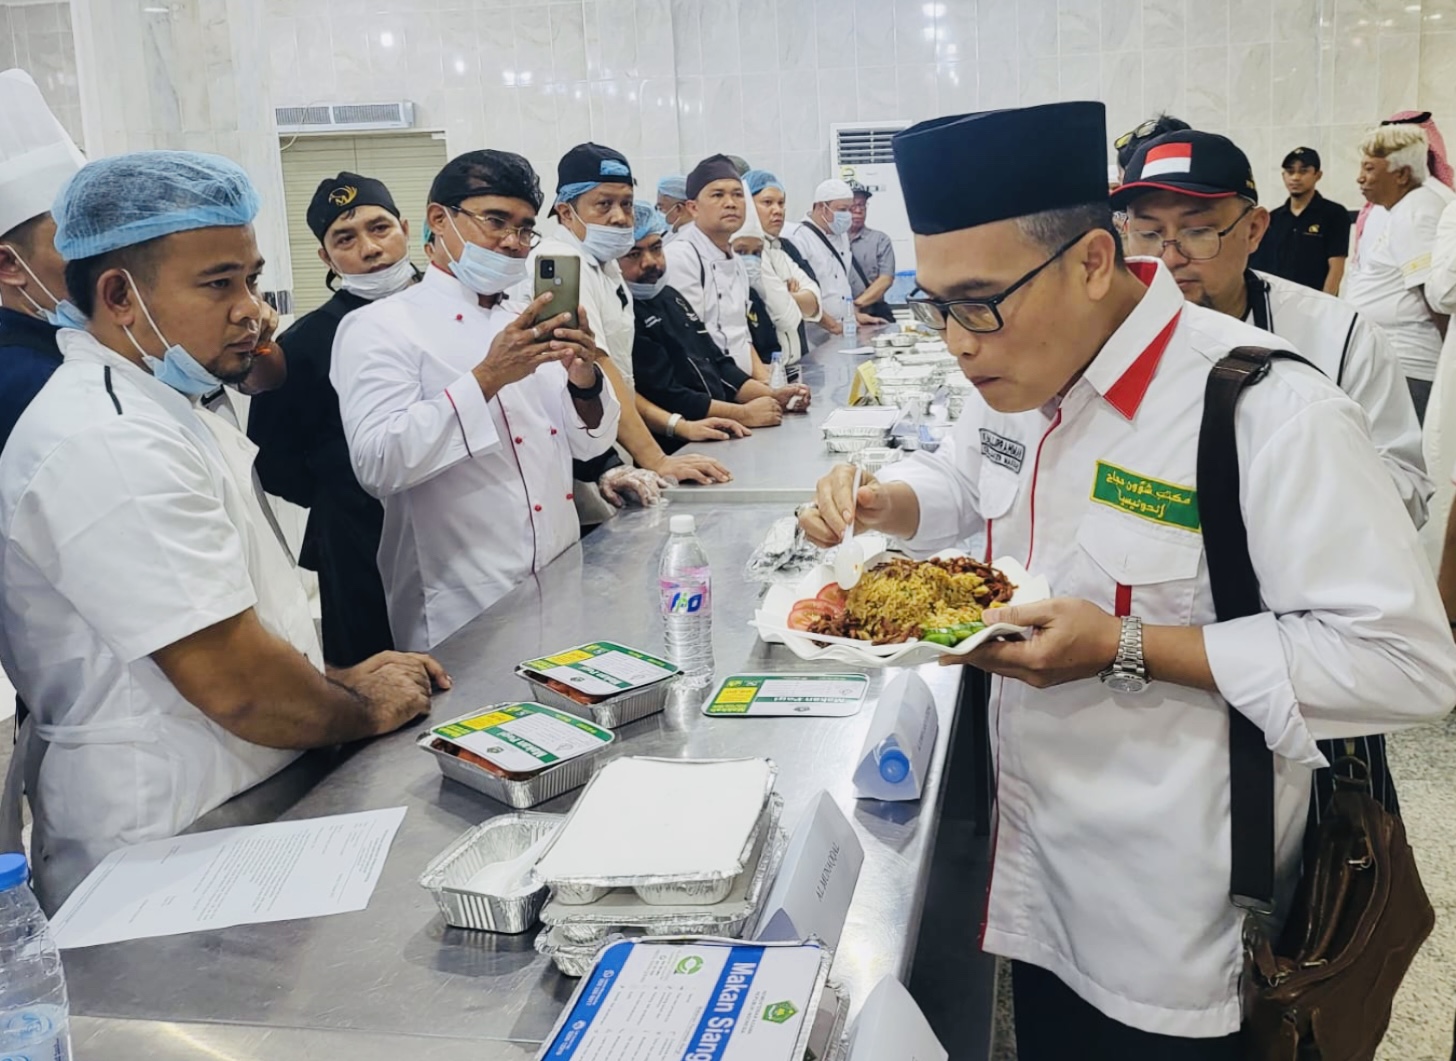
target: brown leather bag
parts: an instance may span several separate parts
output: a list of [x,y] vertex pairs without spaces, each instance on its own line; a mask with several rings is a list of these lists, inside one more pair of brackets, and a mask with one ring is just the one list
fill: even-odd
[[[1258,726],[1230,708],[1230,748],[1232,841],[1231,900],[1245,912],[1244,1050],[1249,1061],[1371,1061],[1388,1026],[1394,996],[1415,955],[1436,921],[1400,820],[1371,798],[1363,779],[1336,778],[1335,794],[1321,821],[1312,864],[1306,864],[1291,910],[1278,941],[1268,934],[1275,903],[1273,760]],[[1225,620],[1263,612],[1240,505],[1234,413],[1239,393],[1265,376],[1272,358],[1303,360],[1290,353],[1247,347],[1234,350],[1213,368],[1207,385],[1198,456],[1198,501],[1217,618]]]

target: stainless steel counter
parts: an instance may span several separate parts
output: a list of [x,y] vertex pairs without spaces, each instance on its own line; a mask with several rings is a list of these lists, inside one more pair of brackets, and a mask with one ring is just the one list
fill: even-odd
[[750,437],[726,441],[690,444],[678,452],[712,456],[727,466],[734,476],[732,482],[710,486],[684,485],[668,491],[671,498],[695,504],[710,504],[777,501],[792,506],[809,499],[819,478],[845,457],[826,452],[819,426],[833,410],[846,404],[854,370],[873,356],[848,354],[841,351],[869,346],[869,336],[880,329],[867,329],[854,339],[835,338],[821,345],[801,362],[801,381],[810,387],[814,398],[808,414],[788,414],[777,427],[756,429]]
[[[506,937],[448,929],[416,879],[426,863],[461,831],[505,808],[440,777],[433,759],[413,746],[418,726],[347,753],[315,755],[209,816],[205,827],[405,805],[407,813],[368,909],[357,913],[68,951],[65,957],[81,1059],[169,1061],[175,1057],[271,1058],[396,1057],[513,1061],[532,1056],[575,985],[533,952],[531,935]],[[621,730],[617,753],[695,757],[767,755],[776,760],[790,824],[820,788],[828,788],[850,815],[866,849],[866,860],[834,971],[858,1005],[883,973],[909,973],[942,796],[942,773],[959,672],[931,667],[922,671],[937,693],[943,735],[920,803],[854,802],[849,778],[874,706],[849,719],[705,719],[694,704],[680,704]],[[606,636],[649,650],[663,647],[655,597],[656,566],[672,506],[654,511],[631,511],[610,522],[443,645],[438,654],[456,683],[433,707],[436,720],[525,693],[511,672],[518,660]],[[741,669],[789,670],[806,667],[781,648],[769,649],[746,624],[759,594],[741,575],[747,556],[785,504],[743,504],[697,509],[701,536],[716,571],[714,640],[719,674]],[[574,794],[540,809],[564,811]]]

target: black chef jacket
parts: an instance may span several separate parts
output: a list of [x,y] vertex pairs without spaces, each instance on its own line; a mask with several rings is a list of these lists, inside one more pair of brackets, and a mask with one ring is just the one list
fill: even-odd
[[336,393],[329,379],[332,346],[339,322],[349,313],[369,302],[342,289],[322,306],[301,318],[278,339],[287,363],[287,380],[280,389],[253,398],[249,414],[248,435],[260,448],[255,465],[265,490],[310,510],[299,563],[319,573],[324,656],[333,666],[351,666],[393,646],[384,592],[377,562],[383,519],[382,504],[359,487],[350,459]]
[[1321,291],[1329,273],[1329,258],[1348,257],[1350,233],[1349,215],[1345,207],[1324,198],[1316,191],[1304,210],[1296,217],[1287,202],[1270,213],[1270,228],[1250,261],[1249,266]]
[[19,418],[64,359],[57,342],[58,328],[41,319],[0,307],[0,448],[7,441]]
[[681,414],[685,419],[698,420],[708,416],[712,400],[735,402],[737,393],[750,378],[725,351],[719,348],[685,298],[669,285],[652,299],[633,299],[636,328],[632,354],[636,391],[670,413]]

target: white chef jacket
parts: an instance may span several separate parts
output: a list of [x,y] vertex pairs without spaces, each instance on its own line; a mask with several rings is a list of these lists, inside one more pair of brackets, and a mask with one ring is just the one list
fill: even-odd
[[1381,331],[1364,320],[1350,305],[1330,295],[1272,274],[1255,273],[1269,288],[1262,297],[1253,293],[1246,320],[1278,335],[1362,406],[1368,419],[1371,437],[1417,529],[1424,525],[1433,486],[1426,472],[1420,425],[1397,359]]
[[[815,323],[823,317],[822,298],[818,284],[783,250],[780,240],[765,236],[762,256],[762,275],[759,290],[777,332],[785,366],[800,361],[803,352],[799,332],[800,323]],[[789,281],[797,281],[800,290],[812,292],[820,302],[814,315],[806,317],[788,289]]]
[[214,723],[177,691],[151,657],[159,649],[253,607],[261,623],[322,669],[323,659],[304,590],[287,555],[262,514],[250,475],[256,447],[236,429],[82,331],[66,329],[58,337],[66,360],[22,417],[0,460],[0,657],[11,680],[34,714],[38,739],[28,750],[36,872],[44,904],[53,911],[104,855],[121,846],[175,835],[211,809],[286,766],[298,753],[253,745]]
[[[535,260],[542,255],[578,257],[581,261],[581,304],[586,308],[591,328],[599,348],[611,358],[612,363],[629,383],[633,381],[632,347],[635,334],[635,321],[630,294],[617,261],[600,263],[571,231],[553,217],[542,224],[543,241],[530,253],[531,277],[535,277]],[[534,298],[534,281],[528,281],[515,295],[523,304]]]
[[1383,330],[1398,355],[1406,377],[1424,381],[1433,381],[1442,345],[1441,334],[1420,291],[1429,276],[1438,219],[1453,194],[1436,180],[1427,181],[1407,194],[1388,211],[1384,223],[1372,233],[1367,222],[1357,256],[1347,272],[1340,293],[1370,322]]
[[878,474],[913,486],[921,506],[916,551],[949,548],[984,529],[993,556],[1010,555],[1049,579],[1054,592],[1158,624],[1200,626],[1220,696],[1155,680],[1142,695],[1116,695],[1095,677],[1043,690],[997,678],[990,693],[998,795],[992,876],[983,938],[986,950],[1049,969],[1085,1000],[1116,1021],[1150,1032],[1187,1037],[1228,1035],[1240,1025],[1241,913],[1231,905],[1227,702],[1259,725],[1275,755],[1279,893],[1288,896],[1297,873],[1313,768],[1325,765],[1314,741],[1405,727],[1445,715],[1456,698],[1456,653],[1433,580],[1417,550],[1416,532],[1372,446],[1359,407],[1318,372],[1285,361],[1245,394],[1238,407],[1238,456],[1250,550],[1269,612],[1218,624],[1196,514],[1196,454],[1206,380],[1212,365],[1233,347],[1275,343],[1269,334],[1184,300],[1160,261],[1133,261],[1149,291],[1059,403],[1019,414],[997,414],[975,396],[936,455],[916,455]]
[[[850,248],[848,235],[832,235],[824,233],[807,219],[791,227],[785,226],[784,238],[791,239],[807,260],[817,279],[822,294],[821,309],[823,314],[842,321],[845,314],[846,299],[852,299],[852,286],[850,278]],[[811,345],[817,345],[832,337],[831,333],[816,325],[807,329]]]
[[385,505],[379,562],[395,644],[404,651],[433,648],[579,539],[571,462],[600,456],[615,439],[620,407],[609,384],[602,387],[603,423],[588,430],[568,393],[566,367],[550,362],[487,401],[472,373],[499,332],[524,311],[519,303],[482,308],[475,293],[438,267],[430,267],[419,284],[348,314],[340,324],[333,347],[330,379],[338,393],[344,429],[358,482]]
[[748,318],[750,286],[746,270],[737,256],[720,250],[693,222],[680,229],[679,237],[666,247],[667,282],[685,298],[719,348],[728,353],[743,372],[752,375],[753,368]]

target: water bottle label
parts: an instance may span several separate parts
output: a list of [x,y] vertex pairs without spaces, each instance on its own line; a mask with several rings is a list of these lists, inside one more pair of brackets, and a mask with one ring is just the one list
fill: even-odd
[[711,586],[707,580],[659,579],[662,613],[664,617],[677,616],[699,616],[706,617],[711,615]]
[[66,1015],[63,1009],[46,1006],[23,1010],[0,1017],[0,1061],[71,1061],[71,1052]]

